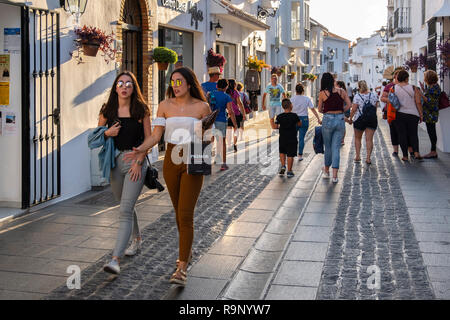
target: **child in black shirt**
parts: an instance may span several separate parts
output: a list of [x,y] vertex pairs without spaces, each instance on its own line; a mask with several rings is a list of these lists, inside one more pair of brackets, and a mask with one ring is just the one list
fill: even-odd
[[292,113],[292,104],[289,99],[285,99],[282,101],[282,105],[284,112],[276,117],[276,121],[274,123],[274,119],[271,119],[271,125],[273,129],[279,129],[280,136],[279,137],[279,145],[280,161],[282,166],[279,174],[280,176],[284,175],[286,168],[286,155],[288,168],[287,177],[290,178],[294,177],[294,172],[293,174],[292,169],[294,158],[297,154],[297,126],[301,126],[301,121],[296,113]]

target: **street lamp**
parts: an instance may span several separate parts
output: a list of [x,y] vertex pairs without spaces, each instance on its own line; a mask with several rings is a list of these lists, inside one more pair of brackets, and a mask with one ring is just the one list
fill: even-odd
[[220,25],[220,21],[217,22],[219,23],[216,23],[210,22],[210,30],[213,31],[211,30],[215,29],[217,37],[219,38],[221,36],[223,29],[224,28]]
[[66,12],[68,12],[76,18],[77,25],[79,21],[79,17],[85,12],[88,0],[60,0],[60,6],[63,7]]
[[[262,1],[262,6],[258,6],[257,13],[257,17],[260,19],[264,19],[268,17],[275,17],[276,14],[280,6],[280,0],[270,1],[272,0],[265,0],[267,1]],[[272,12],[268,12],[271,8]]]

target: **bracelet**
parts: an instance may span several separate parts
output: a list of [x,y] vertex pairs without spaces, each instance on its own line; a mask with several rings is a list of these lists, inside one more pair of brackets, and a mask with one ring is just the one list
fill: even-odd
[[143,165],[143,161],[137,160],[135,161],[138,165],[142,166]]

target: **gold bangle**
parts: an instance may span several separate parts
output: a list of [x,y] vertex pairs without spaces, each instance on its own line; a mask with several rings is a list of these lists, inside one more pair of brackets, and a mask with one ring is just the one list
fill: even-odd
[[143,165],[143,161],[137,160],[135,161],[138,165],[142,166]]

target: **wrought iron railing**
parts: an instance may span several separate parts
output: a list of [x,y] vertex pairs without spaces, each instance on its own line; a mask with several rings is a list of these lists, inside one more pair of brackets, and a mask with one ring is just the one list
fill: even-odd
[[404,8],[399,8],[395,11],[394,16],[394,30],[393,28],[394,35],[397,34],[408,34],[412,32],[411,25],[411,8],[403,7]]

